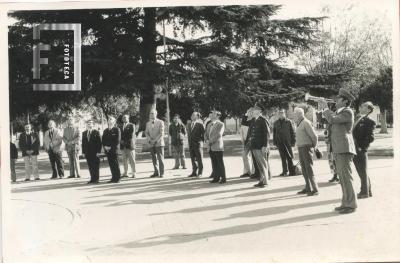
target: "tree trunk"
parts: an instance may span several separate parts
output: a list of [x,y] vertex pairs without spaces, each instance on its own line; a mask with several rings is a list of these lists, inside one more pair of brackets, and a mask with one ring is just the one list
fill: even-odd
[[380,113],[381,113],[380,120],[381,128],[380,133],[384,133],[386,134],[388,133],[387,128],[387,110],[382,110],[381,108]]
[[145,8],[144,12],[143,45],[142,52],[143,70],[144,86],[141,93],[140,106],[140,118],[139,131],[144,131],[147,120],[148,122],[150,109],[155,108],[154,85],[157,81],[156,76],[158,75],[154,73],[157,67],[156,54],[157,49],[156,36],[156,8]]

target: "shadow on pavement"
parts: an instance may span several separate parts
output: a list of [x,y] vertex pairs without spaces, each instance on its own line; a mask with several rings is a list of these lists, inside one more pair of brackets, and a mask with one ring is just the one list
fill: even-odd
[[226,209],[239,206],[241,207],[247,205],[252,205],[260,203],[264,203],[268,202],[284,200],[302,198],[306,196],[302,196],[294,194],[295,195],[289,195],[274,197],[269,198],[265,198],[258,200],[250,200],[239,202],[230,203],[224,204],[218,204],[209,206],[195,207],[169,212],[161,213],[154,213],[149,215],[163,215],[167,214],[184,213],[192,213],[209,211],[216,210]]
[[290,210],[306,208],[323,205],[326,205],[340,202],[340,199],[332,199],[330,200],[326,200],[315,202],[306,203],[290,205],[274,207],[270,207],[264,208],[248,211],[231,214],[230,216],[224,218],[218,219],[215,221],[227,220],[237,218],[252,217],[256,217],[272,215],[276,214],[289,212]]
[[[171,245],[191,242],[199,240],[217,237],[235,235],[263,230],[267,228],[281,226],[289,224],[304,222],[324,218],[340,216],[339,214],[334,212],[325,212],[321,213],[300,216],[283,219],[279,219],[275,220],[252,224],[242,224],[224,228],[216,229],[208,231],[196,233],[182,233],[163,235],[156,236],[135,241],[112,245],[116,247],[131,249],[134,248],[143,248],[164,245]],[[102,248],[97,247],[95,248],[88,249],[88,251],[94,251]],[[275,208],[279,210],[279,207]]]

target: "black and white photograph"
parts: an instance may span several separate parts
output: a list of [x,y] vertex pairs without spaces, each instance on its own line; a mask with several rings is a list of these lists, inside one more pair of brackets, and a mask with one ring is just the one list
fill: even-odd
[[221,1],[49,1],[0,3],[1,153],[1,262],[291,262],[400,262],[400,170],[396,148],[400,147],[397,112],[399,75],[399,2],[394,0]]

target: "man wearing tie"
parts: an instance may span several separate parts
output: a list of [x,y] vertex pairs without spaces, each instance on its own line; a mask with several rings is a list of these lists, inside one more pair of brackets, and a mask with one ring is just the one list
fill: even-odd
[[24,159],[25,165],[25,175],[26,173],[25,181],[29,181],[33,170],[33,175],[36,180],[40,180],[38,172],[38,168],[37,157],[39,153],[39,148],[40,144],[39,137],[37,133],[31,131],[31,125],[26,123],[25,128],[25,132],[22,133],[19,138],[19,146],[22,152],[22,155]]
[[103,132],[102,139],[102,143],[104,148],[104,152],[106,153],[111,172],[112,177],[109,183],[118,183],[121,177],[119,164],[118,159],[118,150],[120,146],[121,134],[120,129],[115,126],[116,120],[113,116],[108,116],[108,127]]
[[295,170],[293,163],[293,159],[294,157],[292,149],[295,145],[296,141],[294,124],[291,120],[286,117],[285,109],[280,109],[278,113],[279,119],[274,122],[273,127],[273,143],[277,146],[281,158],[282,166],[282,173],[278,176],[285,176],[289,175],[292,176],[296,175]]
[[121,140],[120,147],[122,155],[123,162],[124,168],[124,173],[121,177],[128,177],[128,161],[131,167],[132,177],[133,178],[135,178],[135,171],[136,173],[135,166],[135,131],[135,125],[129,122],[129,115],[123,115],[122,120],[123,124],[121,130]]
[[82,151],[87,161],[88,166],[91,178],[88,184],[97,184],[99,180],[99,168],[100,160],[98,156],[100,154],[102,146],[100,135],[97,130],[93,128],[93,122],[90,118],[86,124],[87,126],[87,130],[83,132],[82,137]]
[[43,141],[45,150],[46,150],[49,156],[50,161],[52,169],[52,175],[51,179],[56,179],[57,177],[62,178],[64,177],[64,164],[62,158],[62,150],[63,136],[61,131],[55,127],[55,123],[52,119],[48,123],[49,129],[45,133]]
[[223,153],[224,149],[222,136],[224,132],[224,124],[219,119],[222,114],[218,111],[212,111],[211,122],[205,136],[205,140],[209,151],[212,164],[213,173],[213,180],[209,183],[218,183],[218,182],[222,184],[226,183],[226,179],[225,168],[223,158]]
[[183,123],[181,122],[180,117],[178,114],[174,114],[173,121],[170,125],[169,129],[169,133],[171,137],[171,145],[173,149],[175,160],[175,165],[173,169],[179,169],[180,165],[181,165],[183,169],[186,169],[185,161],[184,144],[184,137],[186,134],[186,129]]
[[256,170],[259,174],[259,183],[253,186],[262,188],[268,184],[269,175],[267,178],[267,174],[269,167],[267,163],[268,159],[269,147],[269,137],[270,131],[269,127],[268,122],[262,115],[262,111],[264,111],[264,108],[262,104],[256,104],[253,110],[253,114],[254,120],[249,130],[248,137],[246,142],[248,147],[251,151],[255,162]]
[[187,177],[201,177],[203,170],[203,160],[202,162],[203,154],[203,150],[204,134],[205,132],[203,124],[200,121],[200,112],[193,112],[191,116],[191,122],[188,126],[187,132],[188,134],[188,138],[189,150],[192,166],[192,173]]
[[74,120],[73,116],[69,116],[67,121],[67,125],[69,125],[64,129],[63,136],[63,140],[65,144],[69,160],[70,176],[67,178],[76,178],[74,177],[80,178],[80,172],[79,153],[81,134],[78,127],[74,127]]
[[154,109],[151,109],[149,117],[149,121],[146,125],[145,135],[146,135],[148,143],[150,147],[150,151],[152,156],[152,160],[154,168],[154,173],[149,177],[163,177],[164,173],[164,145],[165,145],[163,136],[164,134],[164,122],[156,117],[158,112]]
[[348,91],[343,88],[340,88],[338,97],[336,99],[336,105],[337,111],[335,112],[328,109],[328,105],[326,101],[319,101],[319,108],[324,108],[323,115],[331,126],[331,134],[330,136],[332,148],[342,191],[342,200],[341,205],[335,208],[336,211],[343,214],[351,213],[355,211],[357,207],[357,202],[352,180],[353,180],[352,175],[351,163],[356,152],[352,134],[352,129],[354,121],[354,113],[350,107],[351,103],[354,99],[354,96]]

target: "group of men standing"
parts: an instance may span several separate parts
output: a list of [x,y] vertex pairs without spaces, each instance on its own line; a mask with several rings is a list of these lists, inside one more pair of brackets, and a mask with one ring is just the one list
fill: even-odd
[[[63,141],[69,158],[70,172],[69,178],[80,177],[79,154],[81,148],[88,165],[91,179],[88,183],[99,183],[99,156],[103,148],[108,161],[112,176],[110,183],[118,183],[121,177],[128,177],[128,166],[131,165],[131,177],[135,177],[136,170],[135,155],[135,125],[129,122],[129,115],[123,115],[121,127],[117,127],[114,116],[108,116],[108,125],[101,137],[98,130],[94,129],[92,120],[86,121],[86,129],[82,134],[75,125],[72,115],[67,119],[67,127],[62,131],[56,128],[53,119],[48,122],[48,129],[44,135],[44,148],[48,154],[52,170],[52,179],[64,178],[64,164],[62,158],[62,145]],[[373,111],[373,105],[369,101],[360,106],[360,116],[354,123],[354,114],[350,106],[354,98],[351,93],[342,88],[336,98],[336,111],[329,109],[327,102],[323,100],[318,102],[328,123],[327,143],[329,152],[333,157],[334,170],[342,189],[342,204],[334,209],[342,213],[351,213],[357,209],[357,198],[372,197],[371,184],[367,172],[368,148],[374,137],[375,122],[367,116]],[[204,125],[199,112],[193,112],[186,126],[181,122],[179,115],[175,115],[169,129],[175,160],[174,169],[186,169],[184,147],[184,139],[187,134],[192,171],[189,177],[201,177],[203,173],[203,147],[208,149],[212,170],[210,183],[227,183],[223,157],[224,149],[223,135],[225,126],[220,120],[221,112],[214,110],[209,115],[210,120]],[[303,108],[294,108],[294,122],[287,118],[283,109],[279,111],[279,118],[273,123],[273,142],[278,148],[282,163],[282,172],[279,176],[296,175],[292,147],[298,146],[299,161],[305,181],[305,187],[297,194],[318,195],[318,189],[313,170],[313,153],[318,141],[316,133],[311,123],[305,116]],[[262,104],[258,103],[250,108],[242,119],[241,134],[243,145],[243,160],[244,172],[241,177],[257,178],[259,182],[253,186],[262,188],[269,184],[271,177],[269,162],[269,149],[270,126],[268,120],[261,114],[265,110]],[[157,118],[157,110],[151,109],[146,127],[145,133],[155,172],[150,177],[164,177],[164,122]],[[35,180],[39,180],[37,161],[40,143],[38,133],[32,132],[31,125],[27,124],[24,131],[19,138],[19,143],[25,163],[26,181],[33,175]],[[356,196],[353,186],[351,164],[353,160],[361,181],[361,192]],[[18,155],[16,147],[11,142],[11,154],[12,180],[15,181],[15,160]],[[124,172],[121,176],[118,158],[119,151],[122,156]]]
[[[64,163],[62,157],[62,153],[64,149],[63,142],[68,156],[70,174],[67,178],[80,178],[80,169],[79,154],[81,150],[87,162],[91,179],[88,183],[97,183],[99,179],[99,169],[100,161],[99,156],[103,147],[108,160],[112,176],[111,182],[118,183],[121,177],[128,177],[128,164],[130,164],[133,178],[135,175],[135,125],[129,122],[129,116],[125,114],[122,118],[123,126],[120,128],[116,126],[116,120],[113,116],[109,116],[108,121],[108,127],[103,132],[102,138],[97,129],[94,129],[92,120],[86,121],[86,129],[82,134],[78,127],[74,125],[74,120],[73,116],[69,116],[67,120],[67,126],[63,131],[57,128],[55,123],[52,119],[48,123],[48,129],[45,133],[43,139],[43,145],[45,150],[48,154],[52,172],[51,179],[64,178]],[[40,180],[38,172],[37,156],[39,155],[40,142],[38,134],[32,131],[31,124],[25,124],[25,130],[19,137],[19,144],[25,164],[25,181],[29,181],[33,174],[34,180]],[[15,161],[18,157],[18,153],[15,144],[11,143],[11,167],[12,181],[16,182],[15,167]],[[119,149],[121,152],[124,169],[124,174],[121,176],[119,165],[118,156]]]

